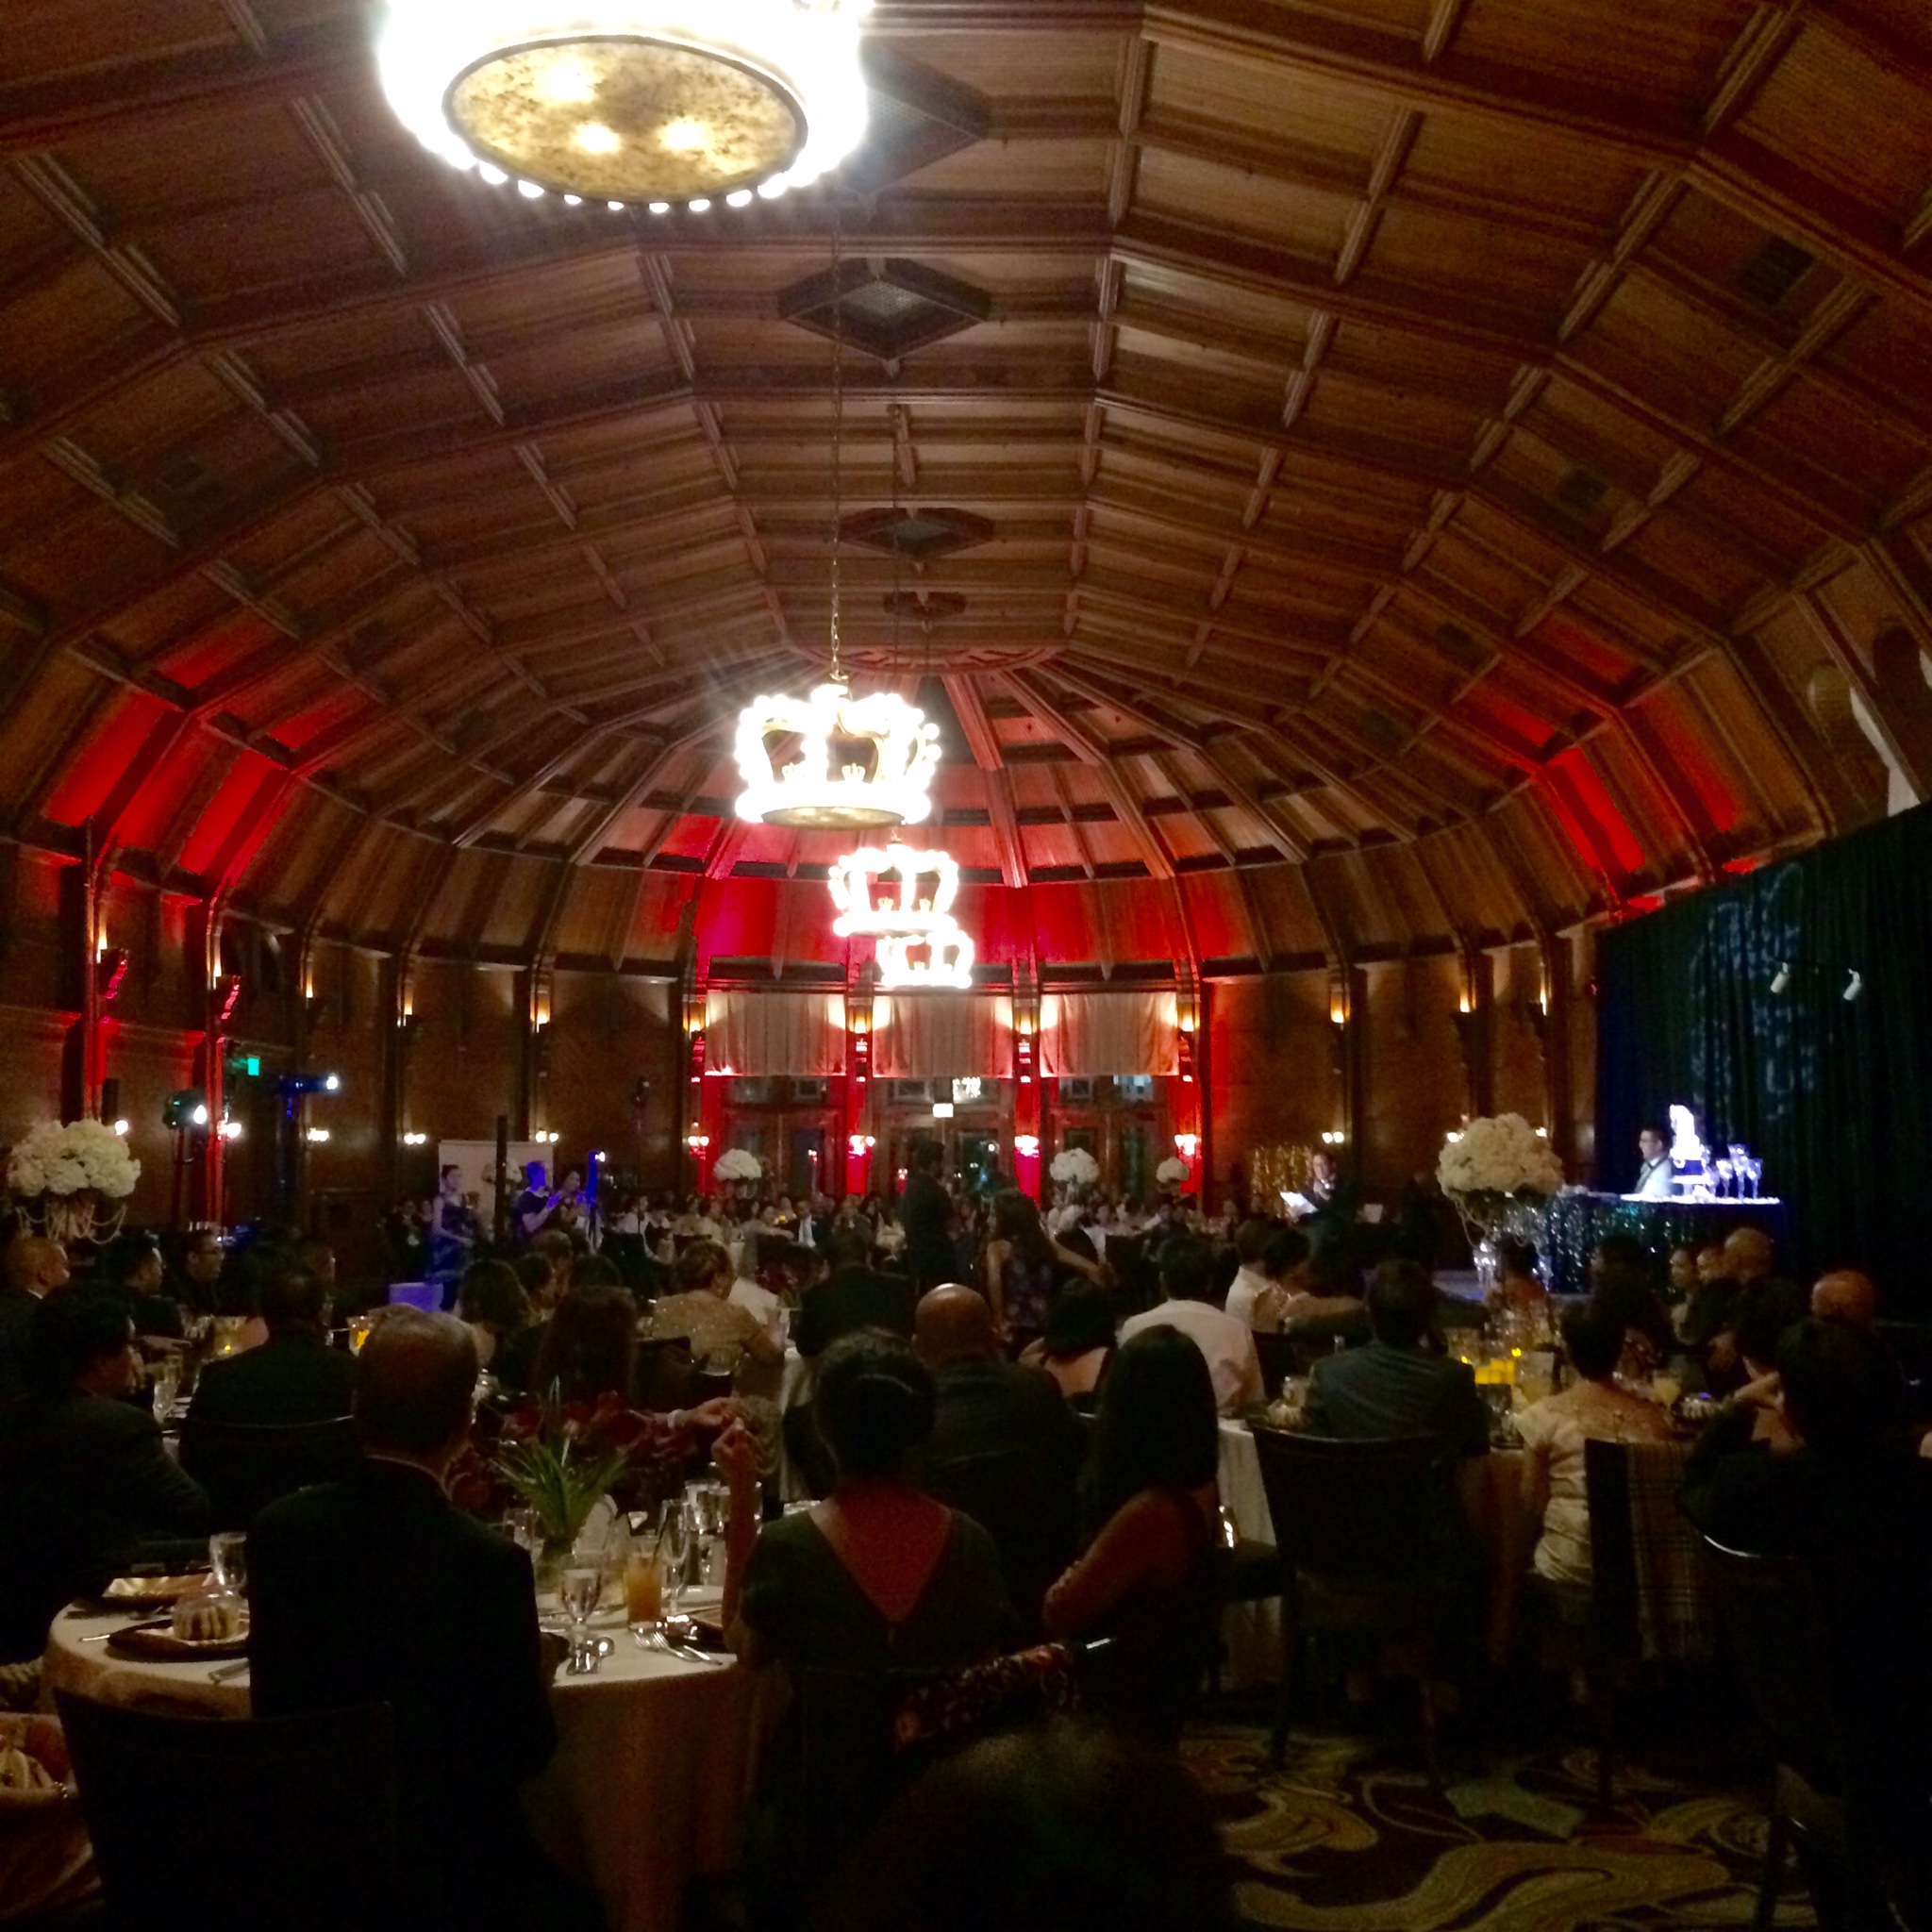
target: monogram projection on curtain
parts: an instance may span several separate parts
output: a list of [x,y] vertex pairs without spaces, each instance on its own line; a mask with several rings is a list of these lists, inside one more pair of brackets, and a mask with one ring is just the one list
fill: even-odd
[[[1747,1141],[1765,1160],[1764,1191],[1784,1196],[1799,1253],[1780,1259],[1786,1272],[1814,1271],[1840,1263],[1869,1268],[1893,1313],[1932,1308],[1924,1228],[1925,1191],[1932,1162],[1932,807],[1923,807],[1749,877],[1705,891],[1602,937],[1599,962],[1597,1155],[1601,1186],[1627,1186],[1640,1126],[1680,1101],[1694,1108],[1707,1142]],[[1771,990],[1782,965],[1791,969],[1781,992]],[[1856,970],[1859,996],[1843,997]]]

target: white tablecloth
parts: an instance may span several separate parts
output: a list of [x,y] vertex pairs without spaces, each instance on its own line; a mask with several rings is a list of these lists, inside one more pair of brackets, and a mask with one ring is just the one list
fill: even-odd
[[[1244,1423],[1224,1419],[1220,1424],[1218,1479],[1221,1504],[1241,1539],[1274,1545],[1276,1541],[1253,1435]],[[1222,1679],[1225,1688],[1245,1688],[1280,1679],[1281,1604],[1277,1597],[1227,1607],[1222,1630],[1227,1652]]]
[[[738,1828],[750,1775],[754,1674],[732,1663],[708,1666],[638,1648],[616,1612],[605,1612],[591,1626],[614,1638],[615,1648],[594,1675],[574,1677],[558,1673],[551,1692],[559,1742],[549,1766],[525,1791],[525,1807],[535,1835],[560,1866],[592,1883],[603,1900],[611,1932],[675,1932],[685,1887],[696,1876],[726,1871],[736,1860]],[[69,1612],[56,1618],[43,1665],[46,1684],[110,1704],[241,1718],[251,1710],[247,1674],[212,1682],[208,1665],[153,1663],[112,1657],[98,1639],[126,1620]],[[687,1607],[696,1608],[703,1597],[693,1591]]]

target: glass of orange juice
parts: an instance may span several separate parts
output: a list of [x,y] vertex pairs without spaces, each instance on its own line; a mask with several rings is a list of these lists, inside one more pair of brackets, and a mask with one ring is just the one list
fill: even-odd
[[622,1576],[627,1624],[640,1646],[650,1644],[656,1637],[661,1621],[663,1605],[663,1571],[657,1546],[641,1543],[634,1545],[624,1566]]

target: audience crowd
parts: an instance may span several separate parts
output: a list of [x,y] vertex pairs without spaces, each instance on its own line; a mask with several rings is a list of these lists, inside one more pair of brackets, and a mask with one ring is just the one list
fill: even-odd
[[[554,1746],[529,1558],[489,1520],[504,1499],[478,1472],[533,1402],[629,1415],[642,1500],[713,1464],[729,1489],[722,1621],[733,1649],[791,1684],[745,1831],[744,1896],[759,1924],[795,1923],[874,1827],[905,1780],[853,1743],[907,1684],[1016,1657],[1072,1674],[1108,1736],[1010,1738],[958,1756],[907,1802],[909,1820],[949,1805],[962,1833],[1074,1839],[1129,1822],[1176,1781],[1171,1756],[1217,1649],[1230,1544],[1217,1486],[1224,1418],[1342,1441],[1425,1442],[1433,1472],[1424,1536],[1456,1630],[1480,1628],[1485,1573],[1470,1480],[1501,1436],[1520,1450],[1524,1575],[1555,1601],[1592,1590],[1590,1444],[1658,1445],[1684,1432],[1686,1393],[1707,1413],[1683,1468],[1682,1510],[1718,1544],[1798,1564],[1817,1583],[1861,1857],[1892,1900],[1924,1895],[1932,1461],[1917,1453],[1924,1394],[1865,1275],[1833,1269],[1806,1293],[1756,1228],[1659,1265],[1635,1240],[1607,1238],[1591,1257],[1590,1295],[1553,1308],[1532,1248],[1507,1242],[1487,1308],[1438,1293],[1439,1229],[1425,1204],[1373,1229],[1338,1195],[1304,1223],[1063,1196],[1045,1212],[1008,1186],[971,1199],[918,1158],[895,1215],[877,1200],[622,1199],[601,1223],[536,1170],[494,1253],[458,1187],[390,1219],[395,1269],[430,1283],[426,1307],[338,1307],[332,1254],[318,1241],[195,1235],[175,1254],[144,1233],[120,1235],[85,1269],[42,1236],[11,1241],[0,1296],[0,1661],[34,1659],[58,1609],[142,1562],[181,1562],[217,1527],[249,1531],[256,1709],[292,1713],[379,1698],[394,1711],[412,1912],[423,1924],[595,1925],[595,1905],[546,1864],[518,1820],[514,1793]],[[865,1924],[916,1895],[928,1924],[991,1924],[1005,1877],[903,1834],[841,1908]],[[239,1506],[217,1452],[252,1431],[307,1430],[338,1459],[289,1493]],[[1224,1889],[1192,1800],[1164,1810],[1143,1856],[1169,1863],[1182,1924],[1225,1923]],[[1528,1361],[1546,1360],[1546,1395],[1499,1409],[1471,1363],[1484,1324],[1529,1391]],[[1490,1646],[1444,1641],[1438,1669],[1476,1694],[1518,1637],[1491,1618]],[[806,1764],[836,1734],[858,1754],[829,1785]],[[1377,1640],[1364,1631],[1348,1659],[1354,1682],[1378,1670]],[[1147,1767],[1145,1790],[1110,1786],[1124,1765]],[[1032,1903],[998,1923],[1046,1924]]]

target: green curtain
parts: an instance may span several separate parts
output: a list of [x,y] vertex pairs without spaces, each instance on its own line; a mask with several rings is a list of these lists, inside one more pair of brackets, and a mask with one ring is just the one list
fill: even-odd
[[[1744,1141],[1765,1161],[1764,1191],[1784,1197],[1795,1250],[1785,1266],[1801,1274],[1841,1263],[1867,1267],[1878,1279],[1891,1313],[1932,1312],[1924,1229],[1932,1195],[1932,807],[1923,807],[1783,863],[1688,897],[1602,936],[1598,972],[1597,1165],[1605,1186],[1627,1185],[1639,1127],[1677,1102],[1691,1106],[1711,1146]],[[1852,970],[1863,975],[1863,995],[1849,1003],[1842,996]],[[1792,967],[1783,993],[1770,990],[1782,962]]]

